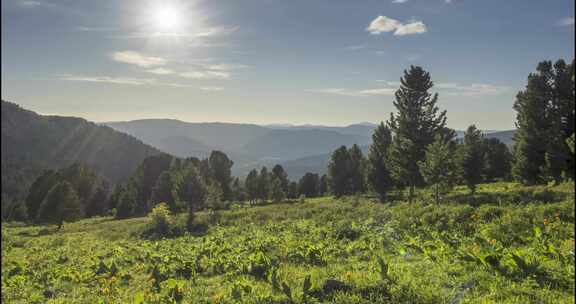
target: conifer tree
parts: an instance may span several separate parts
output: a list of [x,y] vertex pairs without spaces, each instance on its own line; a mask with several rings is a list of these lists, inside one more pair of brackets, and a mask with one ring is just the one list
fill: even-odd
[[62,181],[57,184],[50,190],[40,208],[38,216],[38,220],[42,222],[53,223],[57,224],[59,230],[65,221],[68,222],[76,221],[82,217],[82,208],[77,194],[71,184],[66,181]]
[[372,144],[369,151],[368,158],[368,169],[367,178],[371,189],[379,194],[379,200],[383,203],[386,199],[386,194],[393,186],[393,182],[389,166],[390,148],[392,141],[392,137],[389,128],[382,123],[381,122],[372,135]]
[[422,185],[424,181],[420,173],[418,163],[424,159],[427,146],[433,142],[436,135],[441,134],[447,137],[451,130],[446,128],[446,111],[439,112],[437,105],[438,94],[433,95],[428,91],[434,86],[429,74],[420,67],[411,66],[408,71],[404,71],[404,75],[401,79],[401,88],[396,91],[394,104],[397,110],[396,114],[392,113],[388,125],[391,132],[394,136],[392,142],[392,151],[390,155],[390,161],[395,178],[399,180],[400,184],[409,187],[410,193],[410,200],[413,196],[415,187]]
[[278,164],[273,167],[271,174],[272,173],[273,178],[277,178],[280,181],[282,190],[285,193],[289,192],[288,191],[288,187],[289,183],[288,176],[284,169],[281,165]]
[[427,147],[424,160],[418,163],[421,172],[426,182],[433,190],[436,203],[439,203],[442,195],[449,192],[453,187],[456,181],[457,173],[457,167],[453,157],[454,151],[450,148],[452,147],[451,143],[441,136],[437,134],[435,141]]
[[350,181],[349,181],[352,193],[364,193],[366,189],[366,180],[365,176],[366,168],[366,160],[360,148],[356,143],[349,149],[350,160],[349,175]]
[[260,172],[259,176],[258,177],[258,189],[257,191],[258,195],[257,195],[259,199],[264,201],[268,200],[269,196],[270,186],[270,178],[268,170],[266,167],[263,167]]
[[350,155],[348,149],[344,146],[342,146],[336,150],[332,153],[331,158],[329,165],[329,171],[332,193],[337,197],[348,195],[352,193],[350,183],[350,170],[351,162]]
[[464,135],[464,141],[460,148],[459,166],[461,178],[469,188],[471,193],[474,194],[476,189],[476,185],[482,182],[482,178],[484,170],[483,140],[483,136],[481,131],[477,129],[475,125],[471,125],[467,129]]
[[218,184],[222,191],[223,195],[223,200],[228,201],[232,200],[232,192],[230,186],[232,180],[231,175],[231,169],[233,165],[233,161],[228,158],[226,154],[220,151],[212,151],[209,160],[210,170],[214,179]]
[[245,185],[246,190],[248,199],[252,201],[253,201],[259,198],[259,179],[258,172],[256,169],[252,169],[254,170],[251,170],[246,178]]

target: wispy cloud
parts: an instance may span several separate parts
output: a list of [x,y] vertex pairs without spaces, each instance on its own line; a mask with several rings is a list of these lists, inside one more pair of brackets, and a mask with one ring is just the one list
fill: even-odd
[[169,61],[164,58],[151,56],[147,56],[137,52],[133,51],[120,51],[118,52],[114,52],[110,54],[111,58],[116,61],[124,63],[131,64],[146,68],[165,65]]
[[153,68],[155,69],[151,69],[145,70],[145,71],[152,74],[163,75],[171,75],[176,73],[175,71],[170,69],[164,68]]
[[112,84],[131,85],[136,86],[147,85],[151,85],[156,83],[155,79],[145,78],[119,77],[103,76],[86,76],[78,75],[64,74],[62,75],[57,75],[56,78],[62,80],[71,81],[88,82],[105,83]]
[[220,87],[200,87],[200,90],[210,92],[219,92],[224,90],[224,88]]
[[397,4],[402,4],[408,2],[408,0],[393,0],[392,3]]
[[568,18],[564,18],[558,21],[557,24],[559,26],[567,27],[572,26],[574,26],[575,22],[575,21],[574,17],[566,17]]
[[378,16],[370,23],[366,29],[369,32],[374,35],[378,35],[382,33],[391,32],[396,36],[401,36],[417,34],[422,34],[427,32],[427,27],[422,21],[418,21],[414,20],[407,23],[403,23],[395,19],[385,16]]
[[17,2],[20,7],[27,8],[35,8],[43,5],[43,3],[39,1],[29,0],[22,0]]
[[[512,89],[506,86],[501,86],[490,84],[471,84],[467,85],[458,83],[438,83],[433,87],[443,94],[454,96],[477,97],[488,95],[496,95],[504,93]],[[397,81],[379,80],[375,80],[379,83],[381,83],[381,87],[370,89],[358,89],[332,88],[308,90],[308,92],[354,97],[387,96],[393,96],[402,83]]]
[[91,76],[81,75],[65,74],[61,74],[54,77],[59,80],[81,82],[99,83],[106,84],[122,85],[139,86],[160,86],[179,87],[183,87],[189,88],[193,86],[187,84],[168,82],[162,82],[152,78],[142,78],[124,77],[102,76]]
[[363,49],[367,48],[366,47],[366,45],[349,45],[351,46],[346,46],[345,48],[346,50],[355,51]]
[[320,89],[308,90],[308,92],[316,93],[337,95],[344,96],[358,97],[379,96],[389,96],[394,94],[395,90],[391,88],[382,88],[359,90],[354,90],[342,88],[327,88],[325,89]]
[[213,71],[209,70],[207,71],[191,71],[179,73],[177,74],[181,77],[198,80],[227,80],[231,78],[231,73],[224,71]]
[[437,83],[434,87],[440,90],[446,91],[446,94],[454,96],[462,96],[475,97],[487,95],[496,95],[504,93],[511,90],[512,88],[505,86],[501,86],[490,84],[485,84],[477,83],[466,85],[458,83]]

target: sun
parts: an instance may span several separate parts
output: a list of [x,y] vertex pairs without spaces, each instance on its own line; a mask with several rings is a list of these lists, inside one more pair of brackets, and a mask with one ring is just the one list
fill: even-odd
[[153,23],[156,30],[163,33],[170,33],[179,32],[182,28],[182,17],[180,11],[174,7],[160,7],[155,10],[153,16]]

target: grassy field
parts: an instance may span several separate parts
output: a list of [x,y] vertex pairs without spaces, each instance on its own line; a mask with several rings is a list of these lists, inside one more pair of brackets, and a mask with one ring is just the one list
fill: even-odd
[[[500,183],[480,186],[478,195],[471,199],[462,187],[453,192],[443,204],[397,202],[392,204],[380,204],[366,197],[308,199],[304,202],[249,207],[236,205],[229,210],[216,213],[198,213],[197,221],[209,223],[209,230],[203,235],[190,235],[158,240],[143,239],[142,233],[150,223],[148,218],[117,220],[110,218],[95,218],[65,225],[59,232],[52,227],[2,224],[2,303],[338,303],[573,303],[575,287],[574,228],[574,199],[573,184],[550,187],[522,187],[512,184]],[[177,221],[183,225],[186,215],[178,215]]]

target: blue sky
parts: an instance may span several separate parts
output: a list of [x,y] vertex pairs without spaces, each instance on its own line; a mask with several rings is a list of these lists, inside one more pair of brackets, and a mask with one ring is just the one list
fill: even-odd
[[208,1],[158,0],[2,0],[2,98],[42,113],[79,116],[93,121],[110,121],[146,118],[173,118],[189,121],[207,121],[344,125],[357,122],[386,120],[394,109],[392,102],[402,71],[412,65],[420,65],[430,72],[436,85],[433,91],[440,93],[439,106],[448,111],[448,122],[451,127],[461,129],[473,123],[484,129],[511,129],[515,123],[512,105],[515,95],[539,61],[562,58],[571,61],[574,55],[574,0],[510,0],[451,0],[290,0],[212,0]]

